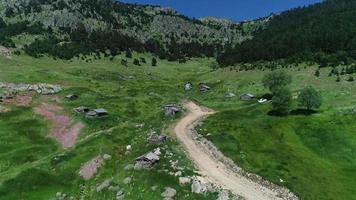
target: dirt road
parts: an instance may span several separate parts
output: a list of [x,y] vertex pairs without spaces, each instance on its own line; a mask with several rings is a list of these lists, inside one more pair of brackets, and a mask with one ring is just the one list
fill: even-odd
[[223,164],[212,157],[207,151],[200,147],[192,137],[192,132],[197,122],[214,113],[214,112],[204,108],[202,108],[193,102],[190,101],[185,103],[185,108],[189,111],[186,116],[179,121],[175,127],[174,130],[179,141],[181,142],[198,169],[200,174],[214,184],[228,190],[237,195],[239,195],[249,200],[271,200],[294,199],[294,197],[280,197],[279,192],[268,188],[247,178],[244,176],[233,172],[228,165]]

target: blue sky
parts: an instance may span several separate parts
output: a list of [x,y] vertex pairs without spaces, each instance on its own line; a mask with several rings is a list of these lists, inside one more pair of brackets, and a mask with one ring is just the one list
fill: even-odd
[[181,13],[188,16],[196,18],[206,16],[212,16],[222,18],[227,18],[236,21],[246,20],[249,19],[253,19],[266,16],[270,14],[290,9],[296,7],[320,2],[323,0],[121,0],[122,2],[135,3],[147,4],[160,5],[166,7],[171,7],[177,10]]

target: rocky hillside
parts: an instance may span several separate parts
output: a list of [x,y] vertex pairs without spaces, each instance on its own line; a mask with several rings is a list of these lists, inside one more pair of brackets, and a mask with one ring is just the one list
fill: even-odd
[[175,59],[190,56],[214,56],[219,51],[227,46],[233,46],[251,37],[252,32],[264,26],[267,20],[237,24],[227,21],[216,20],[211,18],[199,20],[194,20],[179,14],[174,10],[156,6],[127,4],[110,0],[4,0],[0,2],[0,16],[5,19],[6,24],[17,23],[27,21],[28,25],[39,24],[46,31],[50,30],[50,34],[41,38],[42,42],[37,41],[37,44],[29,44],[27,50],[34,54],[49,53],[59,57],[66,57],[68,56],[59,55],[51,50],[41,50],[36,46],[45,46],[48,42],[51,46],[64,43],[72,49],[76,49],[71,54],[83,53],[83,50],[78,50],[80,43],[90,44],[84,49],[99,50],[103,50],[120,51],[130,49],[140,51],[149,51],[164,57]]

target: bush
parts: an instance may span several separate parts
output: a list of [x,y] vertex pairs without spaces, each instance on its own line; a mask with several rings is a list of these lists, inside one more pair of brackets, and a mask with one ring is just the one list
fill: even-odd
[[140,61],[138,59],[134,59],[133,64],[139,66],[140,66]]
[[316,91],[313,87],[309,86],[308,86],[301,91],[298,97],[298,100],[301,106],[305,107],[308,110],[310,110],[314,108],[320,108],[320,107],[322,104],[322,98],[318,91]]

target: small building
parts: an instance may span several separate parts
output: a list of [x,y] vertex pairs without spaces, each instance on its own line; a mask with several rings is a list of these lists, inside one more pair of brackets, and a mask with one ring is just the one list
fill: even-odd
[[159,148],[157,148],[157,149],[139,157],[135,159],[136,163],[136,166],[140,166],[142,168],[149,168],[160,160],[160,157],[161,153]]
[[82,106],[75,108],[72,110],[77,113],[86,113],[90,111],[90,109],[86,107]]
[[157,145],[161,145],[164,144],[167,140],[167,136],[154,134],[151,134],[147,140],[149,144]]
[[207,84],[204,83],[200,83],[199,86],[199,90],[202,92],[207,92],[211,89],[210,88]]
[[240,96],[240,99],[244,101],[248,101],[253,99],[255,96],[253,94],[247,93],[248,94],[244,94]]
[[187,83],[186,83],[184,87],[185,91],[189,91],[193,89],[193,84],[189,82]]
[[103,109],[104,108],[100,108],[98,109],[90,110],[90,111],[86,113],[86,116],[89,118],[97,118],[104,117],[108,116],[108,114],[107,110]]
[[70,101],[74,101],[78,99],[79,97],[79,96],[72,94],[68,95],[65,97],[65,98]]
[[179,113],[179,109],[172,104],[168,104],[170,105],[165,105],[163,108],[164,112],[166,116],[174,116],[178,111]]

